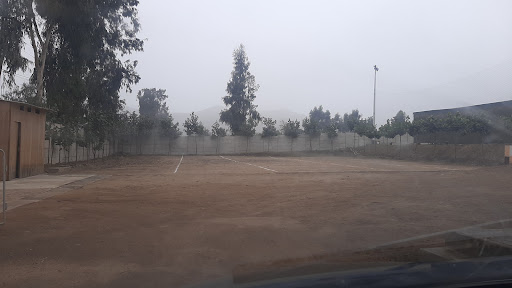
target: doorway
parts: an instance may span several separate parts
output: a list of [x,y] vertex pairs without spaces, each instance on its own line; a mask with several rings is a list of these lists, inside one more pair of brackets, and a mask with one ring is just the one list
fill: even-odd
[[21,137],[21,122],[16,122],[17,124],[17,135],[16,154],[16,161],[15,178],[20,178],[21,176],[21,162]]

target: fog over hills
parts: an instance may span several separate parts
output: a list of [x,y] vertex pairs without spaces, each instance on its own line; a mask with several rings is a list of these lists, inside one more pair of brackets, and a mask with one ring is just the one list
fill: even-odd
[[[403,87],[389,88],[389,86],[377,90],[377,109],[376,113],[378,125],[385,123],[387,119],[394,116],[398,110],[402,110],[412,117],[413,112],[460,107],[503,101],[512,100],[512,59],[475,73],[469,73],[453,81],[420,89],[411,89],[405,82]],[[371,103],[363,107],[351,107],[345,103],[345,98],[340,98],[338,104],[317,102],[316,106],[323,105],[324,109],[330,110],[331,114],[340,113],[341,115],[354,109],[359,109],[365,118],[372,115]],[[257,109],[263,117],[270,117],[277,121],[278,127],[284,121],[291,119],[301,120],[306,117],[306,113],[295,112],[288,109],[279,109],[269,110]],[[219,119],[219,113],[226,107],[219,105],[195,111],[205,126],[210,129],[212,124]],[[179,123],[182,130],[182,125],[191,112],[171,112],[174,118]],[[125,110],[138,112],[138,107],[125,107]],[[303,111],[309,111],[314,107],[304,107]],[[261,131],[261,123],[256,131]]]
[[414,89],[393,89],[378,91],[377,98],[377,121],[384,124],[386,118],[389,118],[393,111],[403,110],[412,116],[413,112],[469,106],[502,101],[512,100],[512,65],[512,59],[480,71],[475,73],[470,73],[453,81],[418,90]]

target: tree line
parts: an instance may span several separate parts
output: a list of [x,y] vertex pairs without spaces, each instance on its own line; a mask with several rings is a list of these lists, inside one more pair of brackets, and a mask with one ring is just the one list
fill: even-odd
[[[93,147],[93,154],[101,148],[104,142],[113,137],[117,124],[123,116],[120,112],[125,104],[120,98],[121,88],[131,92],[131,86],[139,81],[140,77],[135,70],[138,61],[126,60],[127,55],[143,50],[144,41],[138,38],[140,27],[137,12],[138,1],[114,1],[92,0],[88,1],[46,0],[1,0],[0,6],[0,74],[4,79],[5,85],[13,90],[6,95],[2,95],[4,99],[21,101],[50,109],[47,115],[47,139],[51,139],[53,144],[69,147],[71,142],[75,141],[81,145]],[[15,77],[33,67],[28,82],[18,87],[15,82]],[[24,51],[26,39],[29,52]]]
[[[221,98],[226,108],[219,113],[219,119],[211,128],[205,127],[193,112],[182,126],[175,122],[166,103],[167,97],[165,89],[149,88],[140,90],[137,95],[139,103],[139,113],[122,111],[126,103],[119,96],[121,88],[131,92],[131,86],[141,80],[136,71],[137,61],[121,60],[121,56],[143,50],[144,41],[137,37],[140,27],[137,15],[138,1],[5,0],[0,2],[0,37],[7,40],[0,43],[0,75],[4,72],[6,85],[15,89],[2,97],[9,100],[21,101],[49,108],[46,137],[51,140],[51,145],[60,145],[68,152],[74,141],[81,147],[90,147],[94,154],[101,149],[106,141],[115,142],[123,136],[130,136],[140,143],[145,140],[151,131],[157,129],[160,135],[169,139],[169,152],[172,148],[172,142],[184,132],[188,135],[199,135],[219,138],[228,134],[250,138],[255,135],[257,125],[263,123],[262,138],[272,137],[282,133],[293,140],[301,134],[309,135],[311,150],[313,139],[325,132],[332,143],[339,133],[349,132],[356,134],[370,139],[391,138],[407,134],[414,135],[425,133],[434,135],[445,130],[460,135],[473,133],[486,134],[490,130],[486,119],[455,114],[440,119],[432,117],[412,121],[402,110],[377,129],[371,116],[364,119],[357,109],[342,115],[338,113],[333,115],[321,105],[313,108],[305,119],[289,119],[278,127],[275,120],[261,116],[254,103],[259,87],[254,76],[250,71],[250,61],[242,44],[233,51],[233,69],[226,87],[226,95]],[[27,70],[31,61],[34,68],[29,81],[18,88],[14,82],[16,73]],[[33,59],[28,58],[22,53],[25,39],[29,39]]]

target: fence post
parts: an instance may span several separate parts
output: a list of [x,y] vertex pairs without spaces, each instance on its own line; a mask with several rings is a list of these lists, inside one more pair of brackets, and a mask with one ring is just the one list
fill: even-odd
[[4,221],[0,222],[0,225],[4,225],[6,222],[6,212],[7,206],[5,198],[6,176],[6,158],[5,151],[1,149],[0,148],[0,152],[2,152],[2,210],[3,220]]
[[47,155],[47,164],[50,164],[50,150],[51,142],[52,141],[48,140],[48,144]]

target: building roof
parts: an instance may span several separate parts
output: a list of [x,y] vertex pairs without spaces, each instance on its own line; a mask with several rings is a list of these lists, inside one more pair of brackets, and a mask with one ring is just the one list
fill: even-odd
[[429,110],[414,112],[413,113],[413,114],[430,113],[437,113],[450,112],[475,110],[482,111],[490,109],[500,108],[504,108],[504,107],[508,108],[512,108],[512,100],[507,100],[509,101],[505,101],[489,103],[476,105],[459,107],[445,109]]
[[23,102],[13,101],[8,100],[0,99],[0,102],[14,103],[17,104],[28,106],[42,110],[47,111],[52,111],[51,109],[35,105]]

